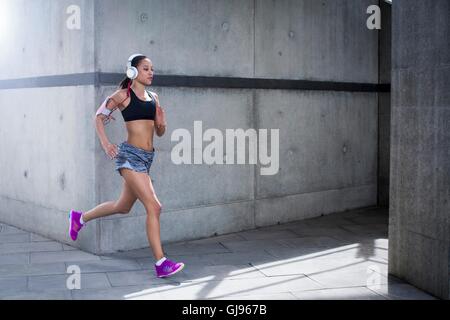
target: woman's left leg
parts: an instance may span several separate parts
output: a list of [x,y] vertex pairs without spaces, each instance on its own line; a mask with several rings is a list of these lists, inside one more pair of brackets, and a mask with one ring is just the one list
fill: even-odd
[[114,201],[108,201],[100,204],[94,208],[90,210],[83,213],[82,217],[84,222],[86,222],[98,218],[115,214],[120,213],[124,214],[129,213],[131,209],[137,198],[132,190],[124,179],[123,185],[122,192],[118,200]]

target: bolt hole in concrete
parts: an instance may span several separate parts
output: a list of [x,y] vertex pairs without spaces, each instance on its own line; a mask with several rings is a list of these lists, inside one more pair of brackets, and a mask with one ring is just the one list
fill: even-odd
[[140,22],[143,23],[147,22],[148,20],[148,14],[146,13],[142,13],[140,16]]
[[222,30],[224,31],[228,31],[229,29],[229,24],[226,22],[225,21],[222,25]]

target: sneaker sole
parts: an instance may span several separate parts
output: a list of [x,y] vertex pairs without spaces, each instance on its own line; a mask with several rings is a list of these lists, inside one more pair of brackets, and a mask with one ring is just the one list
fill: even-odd
[[181,267],[178,269],[174,271],[173,272],[166,275],[163,275],[157,277],[159,278],[163,278],[168,277],[177,273],[183,269],[185,265],[184,266],[184,262]]
[[71,238],[73,237],[71,237],[72,223],[71,215],[73,211],[72,209],[69,213],[69,228],[68,232],[69,236],[70,237],[72,241],[76,241],[76,238],[75,240]]

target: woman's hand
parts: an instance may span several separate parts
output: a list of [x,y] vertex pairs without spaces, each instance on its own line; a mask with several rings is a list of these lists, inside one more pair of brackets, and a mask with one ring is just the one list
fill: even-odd
[[166,126],[167,123],[166,122],[165,110],[160,106],[159,107],[159,102],[156,107],[156,120],[155,118],[156,127],[159,128],[162,126]]
[[117,156],[118,152],[118,146],[114,144],[108,143],[104,146],[103,147],[105,152],[111,160],[115,158]]
[[160,128],[162,126],[166,126],[167,123],[166,122],[165,112],[163,108],[160,105],[158,96],[156,96],[156,111],[155,124],[157,128]]

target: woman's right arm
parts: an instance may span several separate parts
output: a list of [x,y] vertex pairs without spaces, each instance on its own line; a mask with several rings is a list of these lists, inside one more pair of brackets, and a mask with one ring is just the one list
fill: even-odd
[[99,138],[102,146],[108,156],[112,159],[117,155],[118,151],[116,145],[110,143],[108,138],[105,132],[105,126],[109,121],[110,117],[115,120],[111,115],[114,110],[118,108],[119,103],[117,103],[119,94],[117,92],[105,100],[99,108],[94,116],[94,124]]

